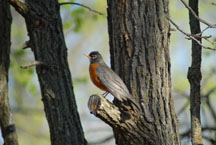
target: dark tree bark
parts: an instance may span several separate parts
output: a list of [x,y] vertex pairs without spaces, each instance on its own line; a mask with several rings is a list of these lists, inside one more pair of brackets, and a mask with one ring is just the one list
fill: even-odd
[[169,47],[169,32],[170,26],[168,21],[166,18],[169,14],[168,1],[164,0],[133,0],[120,0],[118,1],[108,0],[108,26],[110,43],[111,63],[112,67],[121,77],[127,85],[133,96],[140,104],[142,109],[142,115],[139,110],[127,109],[123,110],[114,106],[119,106],[117,101],[115,99],[114,105],[101,98],[100,96],[94,95],[90,97],[89,104],[90,111],[107,123],[113,128],[116,144],[121,145],[176,145],[180,144],[178,130],[178,125],[171,92],[171,83]]
[[[191,110],[190,108],[191,114],[191,128],[192,144],[195,145],[202,145],[202,131],[200,115],[200,110],[201,98],[200,94],[201,88],[200,83],[202,78],[201,69],[202,48],[202,47],[193,40],[192,43],[192,63],[188,70],[188,79],[190,83],[190,102]],[[190,24],[191,34],[198,34],[201,32],[199,20],[195,18],[191,12],[189,12],[189,16]],[[189,0],[189,5],[193,10],[196,14],[198,16],[199,16],[198,9],[198,0]],[[197,41],[198,39],[201,43],[201,38],[197,38]]]
[[62,28],[62,24],[59,12],[60,8],[57,0],[28,0],[24,1],[18,0],[9,0],[14,7],[25,19],[30,40],[29,43],[35,57],[36,63],[36,68],[40,84],[42,96],[42,100],[44,104],[45,111],[49,126],[50,130],[51,142],[52,145],[82,145],[87,144],[84,135],[81,125],[80,120],[78,113],[72,86],[72,82],[70,73],[67,61],[67,50],[64,39]]
[[8,72],[10,61],[9,55],[10,53],[10,46],[11,44],[10,39],[11,23],[12,19],[11,16],[9,3],[5,0],[1,0],[0,3],[0,126],[5,145],[18,145],[17,136],[15,129],[15,127],[9,103],[8,94]]

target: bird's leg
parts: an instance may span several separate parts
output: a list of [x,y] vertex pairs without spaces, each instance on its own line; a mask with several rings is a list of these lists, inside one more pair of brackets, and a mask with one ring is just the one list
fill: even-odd
[[106,92],[104,93],[103,94],[104,98],[106,98],[106,97],[109,93],[110,92]]

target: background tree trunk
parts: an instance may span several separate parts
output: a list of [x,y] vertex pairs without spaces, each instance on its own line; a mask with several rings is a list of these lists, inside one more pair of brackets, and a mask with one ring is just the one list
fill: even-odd
[[11,24],[12,19],[11,18],[10,8],[9,4],[7,0],[1,0],[0,3],[0,126],[5,145],[18,145],[17,136],[10,107],[8,97],[8,72],[10,61],[10,56],[9,58],[10,52],[10,46],[11,44],[10,40]]
[[34,54],[37,66],[36,67],[37,72],[40,84],[42,95],[42,100],[44,104],[45,111],[49,126],[50,130],[51,142],[52,145],[82,145],[87,144],[84,135],[81,125],[79,115],[78,115],[76,103],[73,91],[71,77],[67,61],[67,49],[65,44],[64,37],[62,30],[62,24],[59,12],[60,8],[57,0],[36,0],[29,0],[24,2],[20,0],[14,0],[10,2],[20,14],[22,14],[25,19],[30,40],[30,46]]
[[[92,112],[110,125],[113,129],[117,145],[135,145],[139,144],[146,145],[152,144],[157,145],[176,145],[180,144],[178,130],[178,125],[174,109],[173,100],[171,92],[171,79],[170,68],[169,45],[169,31],[170,27],[166,17],[169,16],[168,1],[164,0],[155,1],[145,0],[138,1],[124,0],[116,1],[108,0],[108,24],[110,44],[111,62],[112,67],[121,77],[127,85],[133,96],[141,105],[143,112],[143,117],[136,117],[130,112],[130,118],[122,121],[122,112],[101,98],[101,106],[100,110],[94,110],[89,104],[91,112]],[[93,97],[95,99],[92,95],[90,99],[90,105]],[[119,121],[118,117],[121,118]]]
[[[201,94],[200,96],[201,91],[201,87],[200,84],[202,77],[201,71],[202,51],[202,47],[193,40],[192,41],[192,60],[191,67],[189,67],[188,72],[188,79],[190,83],[190,104],[191,110],[190,108],[191,114],[191,130],[192,144],[195,145],[201,145],[203,144],[202,139],[202,130],[200,114],[201,98]],[[199,20],[195,18],[191,12],[189,12],[189,16],[190,24],[191,34],[197,34],[201,33],[200,24]],[[198,7],[199,0],[189,0],[189,5],[193,10],[196,14],[198,16],[199,16]],[[201,38],[197,38],[201,43]]]

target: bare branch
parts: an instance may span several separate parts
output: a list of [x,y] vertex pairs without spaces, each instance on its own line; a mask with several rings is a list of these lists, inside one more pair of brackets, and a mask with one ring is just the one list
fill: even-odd
[[196,14],[192,9],[185,1],[186,0],[181,0],[181,1],[184,5],[193,15],[193,16],[201,22],[205,24],[211,28],[216,28],[216,25],[215,24],[213,25],[202,19],[198,16]]
[[31,63],[26,65],[20,66],[20,68],[25,69],[27,69],[31,67],[36,66],[45,65],[39,61],[35,61]]
[[207,39],[212,37],[212,35],[206,36],[201,36],[201,34],[197,34],[193,35],[195,34],[189,34],[196,38],[200,38]]
[[27,41],[26,40],[23,46],[23,49],[26,49],[31,47],[30,44],[30,40]]
[[88,9],[88,10],[98,14],[101,15],[102,15],[104,14],[100,12],[90,8],[91,7],[86,6],[86,5],[74,2],[63,2],[58,4],[60,5],[60,6],[69,4],[74,5],[78,5]]
[[208,39],[209,38],[204,38],[204,39],[213,45],[216,45],[216,42],[214,42]]
[[[216,48],[207,47],[203,45],[200,41],[195,38],[196,37],[198,37],[197,34],[194,38],[194,36],[184,31],[175,23],[174,24],[174,20],[173,22],[170,17],[167,17],[167,18],[171,23],[172,24],[176,27],[176,29],[188,37],[189,40],[192,39],[198,44],[202,47],[206,49],[212,50],[216,50]],[[200,36],[200,38],[202,38],[206,39],[203,35],[203,37]]]
[[206,28],[201,31],[202,32],[195,34],[198,35],[199,35],[199,36],[203,34],[204,32],[205,31],[211,27],[207,26]]

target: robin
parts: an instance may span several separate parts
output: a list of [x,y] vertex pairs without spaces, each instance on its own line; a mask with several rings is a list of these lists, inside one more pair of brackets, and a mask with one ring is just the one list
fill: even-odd
[[113,95],[117,100],[121,101],[121,102],[130,100],[135,106],[139,108],[139,105],[136,104],[135,101],[132,100],[132,97],[123,81],[121,79],[112,69],[108,67],[106,63],[104,61],[101,55],[98,51],[94,51],[89,54],[84,55],[87,56],[89,58],[90,62],[89,71],[91,80],[97,87],[106,92],[107,92],[106,95],[109,93]]

